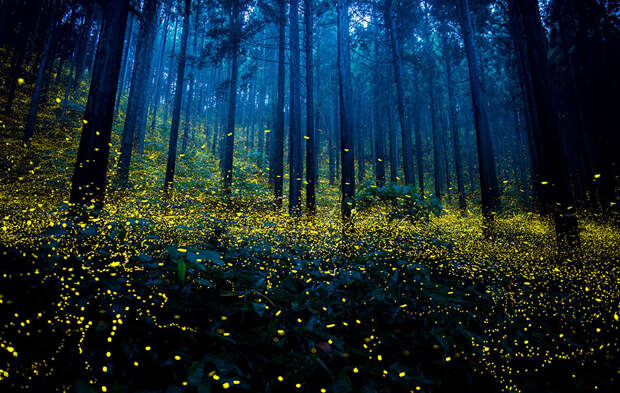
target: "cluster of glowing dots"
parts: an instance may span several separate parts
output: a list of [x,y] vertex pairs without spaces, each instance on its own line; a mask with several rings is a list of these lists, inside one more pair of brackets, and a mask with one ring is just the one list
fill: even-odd
[[[210,238],[221,248],[256,250],[266,244],[272,254],[308,253],[322,262],[319,266],[305,267],[260,265],[259,269],[267,271],[266,290],[278,288],[281,274],[293,274],[308,285],[312,283],[311,269],[336,277],[342,273],[338,266],[329,263],[333,255],[360,256],[370,249],[408,261],[425,260],[424,270],[461,280],[485,284],[490,309],[511,319],[526,322],[518,340],[508,321],[498,324],[475,306],[437,305],[431,310],[417,310],[405,304],[398,305],[402,312],[419,318],[439,314],[469,312],[484,328],[481,339],[471,337],[471,353],[447,353],[442,360],[449,364],[458,354],[477,361],[480,371],[493,377],[508,391],[521,391],[514,381],[515,376],[538,372],[556,361],[570,359],[584,361],[601,352],[618,353],[618,341],[605,342],[597,337],[618,337],[619,317],[615,287],[618,281],[617,269],[610,269],[617,262],[620,233],[612,228],[586,220],[583,229],[583,268],[577,269],[570,265],[560,266],[551,263],[555,250],[550,246],[552,233],[548,224],[533,215],[523,214],[498,219],[498,235],[494,242],[484,241],[480,231],[480,217],[471,214],[465,217],[451,210],[429,222],[390,221],[384,211],[355,212],[354,247],[344,249],[341,235],[336,190],[326,186],[315,219],[298,221],[290,219],[285,212],[261,209],[251,194],[239,196],[249,205],[231,210],[219,208],[221,200],[215,192],[219,181],[205,180],[202,189],[184,185],[210,176],[184,173],[182,164],[171,202],[163,204],[160,183],[165,163],[160,152],[147,151],[144,156],[157,158],[154,165],[139,167],[132,175],[137,185],[128,199],[126,192],[110,190],[103,213],[89,224],[67,222],[60,206],[67,202],[70,166],[66,156],[73,149],[69,140],[49,150],[57,153],[44,162],[32,162],[17,144],[6,143],[2,150],[3,158],[13,166],[30,168],[13,183],[0,185],[0,243],[24,250],[43,249],[58,261],[51,273],[41,273],[37,254],[24,252],[22,256],[34,268],[23,273],[3,273],[0,280],[36,279],[63,282],[62,290],[52,309],[39,312],[33,317],[16,315],[1,331],[0,348],[18,359],[18,351],[11,343],[3,341],[6,333],[31,336],[31,320],[37,320],[81,338],[78,350],[82,353],[82,340],[94,325],[81,301],[87,297],[79,290],[84,281],[104,282],[107,278],[121,276],[127,279],[127,285],[113,291],[102,286],[89,298],[104,304],[114,299],[131,299],[137,310],[120,309],[112,315],[112,328],[106,340],[111,343],[129,314],[154,321],[156,328],[190,331],[196,328],[175,321],[162,323],[159,317],[167,305],[167,295],[152,287],[147,295],[138,295],[131,274],[146,268],[128,262],[151,251],[152,245],[145,241],[144,228],[156,236],[159,245],[186,244],[178,252],[187,252],[192,246]],[[26,369],[10,367],[0,370],[0,380],[16,374],[53,372],[53,360],[62,347]],[[378,337],[371,337],[362,345],[372,359],[383,363]],[[561,331],[543,331],[534,321],[543,316],[556,317]],[[89,263],[102,248],[110,251],[110,263],[104,267],[92,267]],[[225,390],[241,383],[239,379],[224,381],[214,369],[208,376]],[[199,154],[194,157],[195,165],[217,173],[213,160]],[[586,349],[572,345],[577,328],[590,331],[591,335],[583,339]],[[521,358],[533,360],[539,365],[533,369],[519,369],[513,360]],[[95,234],[84,241],[64,235],[95,228]],[[326,329],[362,325],[359,320],[326,323]],[[78,253],[84,263],[80,268],[62,266],[63,262]],[[590,304],[580,310],[579,321],[562,311],[577,304]],[[553,344],[553,352],[539,346],[532,337],[540,334]],[[406,247],[421,239],[440,239],[451,247],[430,241],[422,247]],[[563,294],[554,298],[545,295],[552,286]],[[273,341],[277,343],[287,332],[278,329]],[[411,287],[423,292],[423,283],[407,282]],[[0,295],[0,308],[13,300]],[[254,259],[236,261],[241,265],[257,264]],[[123,242],[117,241],[112,235],[123,230]],[[382,269],[390,273],[397,268],[387,263]],[[249,183],[264,182],[260,177],[245,179]],[[396,371],[397,377],[406,378],[406,371]],[[110,374],[106,365],[100,367],[101,373]],[[368,233],[390,233],[370,238]],[[277,317],[282,313],[264,306]],[[508,354],[504,345],[510,345],[514,353]],[[351,372],[357,374],[364,371],[355,366]],[[172,359],[182,361],[181,355],[173,354]],[[297,382],[292,386],[302,390],[303,385]],[[461,288],[451,288],[448,297]],[[344,297],[339,300],[346,307],[348,300]],[[286,383],[284,376],[277,376],[279,382]],[[225,336],[231,334],[222,329],[218,333]],[[422,387],[414,386],[411,391],[420,391]],[[222,269],[231,267],[226,260]],[[183,208],[169,207],[183,203]],[[387,288],[388,282],[377,284]],[[93,375],[91,384],[99,380]],[[100,385],[103,393],[109,389]]]

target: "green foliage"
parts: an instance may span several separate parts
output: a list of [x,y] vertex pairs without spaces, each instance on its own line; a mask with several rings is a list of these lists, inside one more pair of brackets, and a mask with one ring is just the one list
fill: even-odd
[[394,183],[389,183],[382,187],[378,187],[373,185],[366,185],[362,187],[357,196],[357,205],[362,211],[373,207],[379,205],[383,206],[389,213],[390,219],[400,219],[407,218],[413,221],[428,221],[431,215],[438,217],[442,214],[443,207],[440,200],[436,198],[426,198],[419,195],[413,187]]

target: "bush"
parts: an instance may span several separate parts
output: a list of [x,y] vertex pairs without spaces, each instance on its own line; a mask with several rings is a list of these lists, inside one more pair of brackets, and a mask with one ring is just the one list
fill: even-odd
[[428,220],[432,214],[437,217],[441,215],[443,208],[440,200],[436,198],[426,198],[415,192],[413,187],[405,185],[400,185],[396,183],[389,183],[384,186],[380,187],[372,185],[365,185],[358,194],[357,199],[357,205],[360,210],[367,210],[378,205],[383,205],[389,214],[391,220],[408,218],[412,221]]

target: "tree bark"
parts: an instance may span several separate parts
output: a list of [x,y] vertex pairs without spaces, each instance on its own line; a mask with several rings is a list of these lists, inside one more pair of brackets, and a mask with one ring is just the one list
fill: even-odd
[[124,125],[121,138],[121,149],[119,162],[118,177],[119,186],[123,188],[127,185],[129,177],[129,172],[135,132],[140,130],[145,125],[140,123],[145,120],[143,115],[147,108],[146,103],[146,94],[151,78],[151,61],[156,31],[158,2],[157,0],[145,0],[141,18],[140,30],[138,36],[138,41],[130,91]]
[[313,65],[313,13],[312,0],[304,0],[305,38],[306,76],[306,174],[306,209],[308,214],[313,215],[316,211],[316,204],[315,185],[317,168],[316,165],[317,160],[315,143],[317,133],[315,129],[314,96]]
[[348,14],[349,6],[348,0],[338,0],[337,5],[338,71],[340,106],[341,166],[341,189],[342,193],[341,210],[342,217],[345,225],[345,232],[347,226],[351,225],[351,218],[355,195],[355,176],[353,146],[354,142],[353,137],[351,109],[352,101],[351,74],[349,44],[349,18]]
[[396,27],[393,5],[392,0],[385,0],[385,24],[390,36],[390,42],[393,60],[394,73],[397,90],[398,108],[401,132],[403,155],[403,164],[405,184],[410,185],[415,184],[413,162],[413,155],[411,137],[411,131],[409,125],[408,117],[405,109],[404,86],[400,48]]
[[34,89],[31,101],[24,131],[23,140],[25,144],[29,144],[31,138],[34,132],[34,128],[43,86],[46,75],[46,71],[50,55],[50,48],[55,33],[56,27],[57,4],[54,2],[51,8],[46,41],[45,42],[42,53]]
[[[379,115],[381,106],[380,97],[383,82],[378,68],[376,64],[373,70],[374,95],[373,93],[374,99],[372,103],[372,124],[374,136],[374,142],[375,178],[376,186],[381,187],[385,185],[386,176],[385,171],[385,156],[384,147],[385,137],[383,133],[382,121]],[[377,62],[379,58],[378,49],[378,44],[374,43],[374,56]]]
[[185,4],[181,40],[181,45],[179,55],[177,76],[173,110],[173,114],[170,135],[168,155],[164,186],[164,191],[169,192],[173,183],[175,170],[179,128],[184,81],[189,32],[189,22],[191,10],[191,0],[185,0]]
[[238,73],[239,65],[239,45],[240,13],[238,0],[233,0],[232,9],[233,32],[232,35],[232,53],[230,73],[229,98],[227,126],[225,133],[224,156],[222,168],[223,185],[225,194],[230,194],[232,184],[234,143],[237,96]]
[[114,112],[114,104],[121,62],[123,41],[129,6],[129,0],[109,0],[103,4],[103,24],[95,61],[77,156],[72,182],[70,202],[80,204],[89,204],[93,203],[95,208],[100,208],[104,201],[109,150]]
[[466,211],[466,203],[463,180],[463,171],[462,167],[460,142],[458,132],[458,126],[456,122],[456,107],[454,85],[452,78],[452,71],[451,54],[448,39],[444,36],[443,42],[444,50],[444,55],[446,66],[446,80],[448,95],[448,108],[449,124],[452,138],[455,168],[457,184],[458,202],[461,211]]
[[286,23],[286,0],[279,0],[279,13],[278,28],[279,32],[278,45],[278,70],[276,116],[276,122],[271,141],[271,158],[270,169],[274,195],[274,201],[277,209],[282,208],[283,182],[283,167],[284,145],[284,130],[285,68],[285,59],[286,35],[285,31]]
[[301,213],[301,193],[303,162],[302,161],[301,113],[300,92],[301,79],[300,74],[299,22],[298,19],[298,0],[291,0],[290,11],[290,39],[290,107],[289,144],[289,167],[290,171],[289,178],[289,215],[298,217]]
[[565,252],[578,246],[580,242],[578,224],[573,203],[568,170],[565,164],[567,159],[562,143],[563,139],[557,116],[553,99],[550,73],[546,49],[546,40],[542,25],[537,0],[510,0],[509,7],[512,18],[523,27],[527,63],[531,72],[532,94],[538,117],[537,126],[534,130],[535,140],[540,143],[541,157],[545,171],[542,175],[545,180],[545,195],[546,211],[551,212],[555,227],[558,249]]
[[469,66],[469,72],[477,140],[482,210],[483,216],[483,231],[486,236],[490,236],[493,222],[493,216],[500,205],[500,197],[497,178],[487,112],[480,77],[480,72],[469,8],[469,0],[458,0],[458,7],[461,19],[462,32]]

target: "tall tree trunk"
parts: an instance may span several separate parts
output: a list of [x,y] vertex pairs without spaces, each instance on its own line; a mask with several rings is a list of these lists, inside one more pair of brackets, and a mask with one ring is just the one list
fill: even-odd
[[386,107],[388,132],[389,142],[390,175],[390,182],[394,183],[398,181],[398,161],[399,157],[397,135],[394,127],[391,107],[388,104]]
[[474,36],[469,8],[469,0],[458,0],[458,7],[461,19],[461,25],[469,67],[469,72],[477,140],[482,210],[484,222],[482,229],[488,237],[492,228],[494,212],[500,207],[500,197],[495,165],[493,150],[485,101],[480,78],[480,72],[474,40]]
[[[414,124],[415,144],[417,165],[416,166],[418,174],[418,184],[420,196],[424,196],[425,191],[424,188],[424,171],[423,160],[422,137],[422,133],[421,114],[414,110],[413,112],[414,120]],[[420,96],[419,92],[418,73],[417,71],[414,71],[414,83],[416,91],[415,92],[415,96],[418,97]],[[419,103],[416,107],[420,107]],[[419,101],[419,98],[415,99]]]
[[458,126],[456,122],[456,107],[454,85],[452,78],[452,71],[451,54],[447,39],[444,34],[443,47],[444,45],[444,57],[446,65],[446,80],[448,95],[448,106],[449,124],[452,138],[454,158],[457,186],[458,200],[459,207],[462,211],[466,211],[466,203],[463,179],[463,172],[461,160],[461,155],[460,142],[458,132]]
[[329,129],[328,144],[328,168],[329,184],[333,186],[335,182],[336,162],[336,130],[340,128],[337,125],[337,112],[339,109],[339,99],[337,94],[334,94],[334,105],[332,106],[331,117],[331,121]]
[[306,177],[306,204],[307,214],[315,214],[316,208],[315,184],[316,178],[316,164],[317,160],[315,143],[317,133],[315,129],[314,96],[313,65],[313,13],[312,0],[304,0],[305,38],[306,78]]
[[194,91],[194,86],[196,82],[191,75],[188,80],[189,86],[189,90],[185,100],[185,104],[184,115],[185,116],[184,123],[184,130],[182,140],[181,154],[185,154],[186,152],[189,141],[189,136],[190,128],[192,128],[191,121],[191,117],[192,103]]
[[[384,186],[386,178],[385,171],[385,154],[384,150],[385,137],[383,132],[382,121],[380,115],[379,117],[381,104],[380,96],[383,82],[378,68],[376,64],[372,74],[374,86],[373,102],[371,103],[372,119],[373,120],[371,124],[373,130],[374,140],[374,149],[375,173],[376,185],[380,187]],[[374,55],[375,59],[379,60],[378,48],[378,44],[374,43]]]
[[128,27],[126,34],[126,42],[124,48],[124,53],[123,55],[119,81],[120,85],[118,89],[118,93],[116,99],[115,107],[118,111],[120,104],[121,99],[123,95],[125,87],[125,82],[128,69],[130,65],[130,61],[131,49],[133,46],[134,39],[133,30],[134,25],[133,18],[130,13],[127,23]]
[[[16,45],[13,50],[11,64],[9,71],[10,78],[8,84],[4,109],[4,113],[8,115],[12,110],[18,84],[19,77],[22,73],[22,67],[26,53],[25,45]],[[26,39],[27,39],[27,31],[22,28],[18,35],[18,43]]]
[[400,48],[396,27],[395,18],[392,0],[385,0],[385,24],[390,36],[390,43],[392,54],[392,59],[397,90],[397,104],[400,122],[403,156],[403,165],[405,180],[405,184],[410,185],[415,184],[413,162],[413,155],[411,137],[411,131],[409,125],[408,117],[405,109],[404,86]]
[[[258,96],[257,115],[258,115],[257,122],[257,139],[259,158],[259,165],[261,168],[264,164],[265,136],[265,103],[267,84],[267,69],[265,66],[261,73],[260,84]],[[263,56],[267,59],[267,51],[265,47],[263,50]],[[269,103],[271,103],[271,95],[269,98]]]
[[429,114],[431,122],[431,129],[433,145],[433,160],[435,197],[441,200],[441,186],[443,178],[442,171],[442,159],[439,130],[439,127],[437,123],[438,109],[436,105],[435,87],[433,71],[429,71],[427,75],[428,77],[428,83],[430,103],[430,112]]
[[350,225],[351,215],[355,200],[355,171],[354,167],[352,117],[351,115],[352,101],[351,76],[349,45],[349,18],[348,14],[349,8],[348,0],[338,0],[337,5],[338,66],[340,107],[341,165],[341,186],[342,194],[341,209],[343,221],[345,222],[345,228]]
[[109,150],[114,112],[114,105],[122,55],[123,39],[129,7],[129,0],[109,0],[103,4],[103,23],[92,76],[91,83],[73,177],[70,199],[71,203],[86,204],[94,203],[95,208],[100,208],[104,201]]
[[168,75],[166,79],[166,86],[164,91],[165,103],[163,125],[165,128],[167,125],[171,107],[169,103],[169,98],[171,94],[173,77],[173,70],[175,66],[176,50],[177,41],[178,25],[178,18],[175,24],[175,30],[168,69],[169,70]]
[[300,71],[299,25],[298,16],[298,0],[291,0],[290,11],[290,67],[290,109],[289,142],[289,167],[290,171],[289,178],[289,214],[292,216],[299,216],[301,212],[301,192],[303,163],[302,161],[301,114],[300,91],[301,82]]
[[284,130],[285,68],[285,56],[286,38],[285,34],[286,20],[286,0],[279,0],[278,31],[279,29],[278,46],[278,70],[276,116],[276,122],[274,132],[271,141],[271,161],[270,166],[271,178],[273,186],[275,206],[279,209],[282,207],[283,183]]
[[79,40],[76,47],[76,51],[74,67],[74,72],[70,79],[61,111],[62,115],[66,113],[69,97],[73,97],[77,88],[79,87],[84,70],[86,66],[87,56],[87,45],[90,38],[90,32],[93,22],[94,17],[93,12],[93,6],[87,3],[86,8],[86,12],[82,26],[80,27]]
[[171,188],[173,183],[175,170],[179,128],[184,81],[189,32],[189,22],[191,10],[191,0],[185,0],[185,4],[181,40],[181,44],[178,61],[178,67],[174,100],[173,114],[170,135],[167,164],[165,176],[164,189],[167,193]]
[[551,81],[546,49],[546,40],[541,21],[538,2],[534,0],[510,0],[509,9],[512,17],[522,25],[525,38],[527,62],[531,71],[532,89],[532,94],[538,117],[538,127],[534,129],[535,139],[541,143],[540,149],[545,171],[542,175],[549,180],[545,180],[547,211],[551,212],[554,220],[558,249],[564,251],[578,246],[580,242],[578,224],[574,211],[568,169],[565,164],[567,160],[562,144],[563,138],[553,100]]
[[233,32],[232,41],[232,54],[230,73],[230,83],[228,112],[227,127],[225,131],[224,158],[222,168],[222,175],[224,183],[224,191],[227,195],[231,192],[233,169],[234,138],[237,101],[237,89],[239,61],[239,41],[238,30],[240,27],[240,19],[239,0],[233,0],[232,9]]
[[168,32],[168,27],[170,16],[166,14],[163,30],[163,36],[162,45],[158,62],[159,65],[155,77],[156,81],[151,112],[151,117],[152,119],[150,127],[151,133],[155,129],[157,114],[160,102],[160,92],[162,81],[162,76],[164,68],[164,58],[167,40]]
[[124,125],[121,138],[121,148],[118,172],[118,180],[121,187],[126,187],[129,177],[129,172],[135,132],[144,127],[143,121],[145,120],[143,115],[147,109],[146,104],[146,94],[151,78],[151,61],[154,43],[157,24],[157,18],[158,0],[145,0],[141,18],[140,30],[138,36],[136,55]]
[[[194,99],[193,95],[196,88],[196,85],[200,83],[198,75],[199,71],[191,62],[189,69],[189,75],[188,79],[189,89],[185,102],[185,109],[184,130],[182,140],[181,154],[185,154],[189,141],[190,136],[189,134],[190,130],[194,130],[192,122],[192,103]],[[197,57],[197,45],[199,25],[198,21],[199,15],[198,9],[197,8],[194,35],[192,56]]]
[[43,49],[36,80],[35,86],[30,105],[28,116],[26,122],[23,138],[24,143],[28,144],[33,134],[37,113],[45,78],[46,78],[46,71],[50,55],[50,49],[56,28],[56,18],[58,6],[55,1],[52,5],[48,27],[47,36]]

